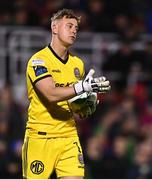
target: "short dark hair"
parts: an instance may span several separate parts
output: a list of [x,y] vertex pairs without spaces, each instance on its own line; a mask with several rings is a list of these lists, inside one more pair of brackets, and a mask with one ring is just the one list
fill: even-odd
[[73,18],[77,20],[78,24],[80,24],[80,21],[81,17],[76,15],[73,11],[74,10],[68,9],[64,9],[60,10],[53,14],[52,19],[51,17],[51,22],[52,22],[56,20],[62,19],[63,17],[70,18],[70,19]]

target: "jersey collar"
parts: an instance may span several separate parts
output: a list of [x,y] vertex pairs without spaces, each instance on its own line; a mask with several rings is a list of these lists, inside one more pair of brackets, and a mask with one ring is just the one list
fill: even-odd
[[59,60],[64,64],[66,64],[68,60],[69,56],[69,54],[68,54],[66,59],[64,60],[60,57],[59,57],[55,51],[54,51],[50,45],[49,43],[48,47],[55,57]]

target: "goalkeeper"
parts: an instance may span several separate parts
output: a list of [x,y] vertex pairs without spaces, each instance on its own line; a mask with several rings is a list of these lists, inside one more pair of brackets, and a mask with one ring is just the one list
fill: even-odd
[[90,93],[94,92],[99,93],[104,93],[110,90],[109,82],[103,77],[93,78],[94,71],[92,69],[85,78],[84,75],[84,66],[82,60],[69,52],[69,48],[76,40],[78,28],[81,19],[75,15],[72,10],[64,9],[54,14],[51,19],[51,40],[50,44],[33,55],[28,61],[26,75],[28,96],[29,100],[28,117],[26,127],[24,142],[22,150],[23,178],[40,179],[44,179],[49,178],[54,169],[58,178],[64,178],[79,179],[84,177],[84,166],[83,155],[76,128],[75,122],[69,106],[68,100],[76,96],[80,96],[84,93]]

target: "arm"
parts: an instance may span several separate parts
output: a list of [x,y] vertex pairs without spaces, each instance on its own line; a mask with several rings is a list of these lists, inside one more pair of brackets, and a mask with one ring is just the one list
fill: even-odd
[[55,84],[52,78],[50,77],[48,77],[44,79],[42,79],[35,84],[36,88],[51,102],[56,102],[60,101],[67,100],[75,96],[83,93],[84,92],[95,92],[104,93],[110,90],[109,80],[108,82],[105,78],[106,77],[93,78],[94,70],[90,70],[86,77],[83,81],[79,81],[72,86],[70,87],[55,87]]
[[73,86],[69,87],[55,87],[55,84],[52,77],[47,77],[39,81],[35,84],[36,88],[47,98],[49,102],[56,102],[60,101],[67,100],[75,96],[76,94],[76,93]]

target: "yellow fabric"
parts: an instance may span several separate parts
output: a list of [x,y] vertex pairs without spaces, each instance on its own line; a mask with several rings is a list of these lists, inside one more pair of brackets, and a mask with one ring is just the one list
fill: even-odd
[[[52,104],[50,103],[35,89],[34,84],[39,80],[43,78],[51,76],[55,82],[55,86],[67,86],[71,85],[79,80],[83,78],[84,72],[84,65],[81,59],[73,55],[69,54],[68,59],[66,63],[61,61],[59,57],[57,56],[53,50],[48,47],[46,47],[35,54],[34,54],[28,62],[26,76],[27,82],[28,96],[30,103],[28,111],[27,131],[27,135],[31,137],[38,137],[38,132],[46,132],[45,138],[52,137],[69,137],[77,135],[77,133],[74,120],[68,106],[67,101],[64,101]],[[37,71],[39,67],[43,67],[42,71],[45,72]]]
[[84,176],[84,167],[83,156],[81,146],[78,137],[60,138],[55,138],[41,139],[33,138],[29,137],[31,138],[25,138],[25,139],[22,151],[23,165],[23,174],[24,178],[37,179],[44,179],[49,178],[54,168],[56,171],[57,177],[72,176]]

